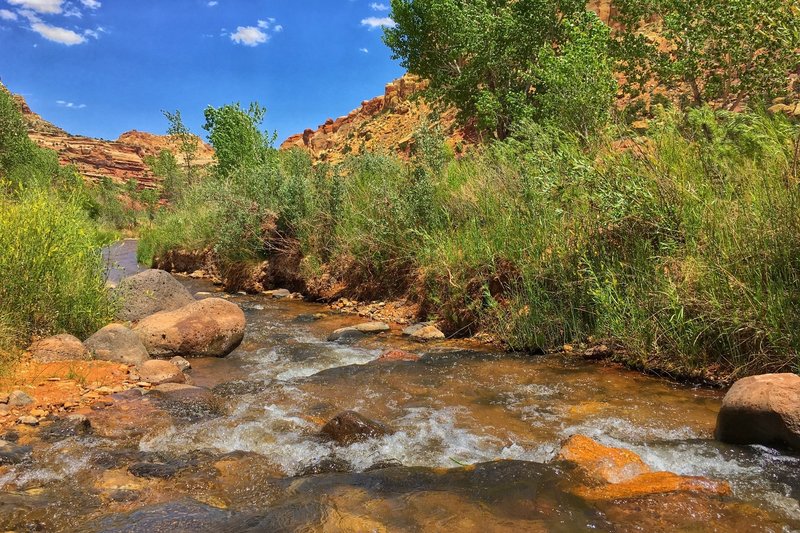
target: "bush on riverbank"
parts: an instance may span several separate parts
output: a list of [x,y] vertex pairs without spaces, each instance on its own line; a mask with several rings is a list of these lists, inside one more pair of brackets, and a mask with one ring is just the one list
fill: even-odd
[[113,316],[112,304],[104,284],[104,267],[99,248],[112,236],[102,233],[90,214],[97,215],[96,206],[79,176],[69,167],[60,167],[55,153],[38,147],[28,138],[22,115],[9,93],[0,90],[0,215],[0,354],[6,354],[27,345],[32,336],[66,332],[81,336],[89,335]]
[[452,335],[489,330],[517,349],[550,349],[591,338],[613,338],[625,348],[621,356],[628,364],[685,375],[710,369],[724,375],[796,368],[800,345],[800,218],[796,147],[800,130],[786,118],[758,113],[725,113],[703,108],[684,113],[664,112],[652,122],[647,137],[624,130],[599,135],[588,148],[581,139],[553,128],[531,124],[517,130],[514,138],[459,161],[451,160],[440,141],[428,134],[417,135],[418,152],[408,164],[390,155],[369,154],[353,157],[339,168],[312,167],[307,156],[299,152],[273,153],[266,164],[241,169],[224,185],[201,185],[173,210],[157,217],[155,229],[144,234],[142,252],[148,256],[176,249],[213,249],[223,262],[259,261],[282,253],[264,224],[277,217],[278,234],[298,240],[303,254],[303,274],[309,281],[326,272],[348,287],[349,295],[375,298],[407,293],[421,302],[432,318],[443,320]]

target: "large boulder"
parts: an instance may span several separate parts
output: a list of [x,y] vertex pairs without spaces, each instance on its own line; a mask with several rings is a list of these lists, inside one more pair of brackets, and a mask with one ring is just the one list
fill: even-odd
[[190,304],[176,310],[157,313],[142,320],[135,326],[134,330],[152,357],[169,358],[176,356],[189,357],[224,357],[236,348],[243,339],[246,323],[245,314],[236,304],[217,298],[207,298]]
[[761,444],[771,446],[785,446],[800,450],[800,375],[787,373],[785,374],[770,374],[748,377],[737,381],[723,399],[723,404],[718,416],[715,435],[718,440],[734,444]]
[[150,359],[149,354],[136,333],[124,326],[117,324],[110,324],[97,332],[85,341],[85,345],[93,354],[96,359],[134,365],[140,364]]
[[123,279],[114,291],[120,306],[117,314],[117,318],[124,321],[137,321],[158,312],[175,310],[185,306],[194,301],[193,297],[183,285],[167,272],[160,270],[147,270],[136,275]]
[[77,338],[68,334],[62,334],[40,340],[34,343],[29,349],[33,359],[39,362],[49,362],[79,360],[89,360],[91,357],[89,352],[82,342]]
[[346,411],[339,414],[321,428],[321,434],[325,437],[341,445],[346,446],[355,443],[392,434],[394,432],[382,423],[371,420],[353,411]]

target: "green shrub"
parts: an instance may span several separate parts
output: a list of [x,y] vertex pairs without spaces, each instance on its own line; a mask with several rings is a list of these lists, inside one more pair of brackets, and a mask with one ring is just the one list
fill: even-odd
[[0,319],[7,332],[12,330],[14,343],[26,343],[32,335],[45,335],[66,332],[79,336],[88,336],[113,318],[113,310],[104,281],[104,264],[100,250],[103,243],[79,202],[74,200],[63,199],[51,192],[38,189],[30,189],[20,193],[17,200],[0,197]]

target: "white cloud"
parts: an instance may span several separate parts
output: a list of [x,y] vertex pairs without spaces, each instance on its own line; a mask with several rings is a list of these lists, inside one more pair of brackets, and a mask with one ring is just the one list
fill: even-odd
[[279,33],[283,31],[283,29],[284,29],[282,25],[277,25],[273,27],[273,31],[276,33]]
[[376,11],[387,11],[391,8],[388,5],[381,3],[374,2],[370,4],[370,8]]
[[0,19],[8,21],[14,21],[18,19],[18,18],[17,14],[9,10],[4,9],[0,9]]
[[55,42],[69,46],[85,43],[87,41],[86,37],[68,29],[49,25],[42,22],[35,22],[31,25],[31,29],[46,39]]
[[82,14],[80,10],[75,6],[71,4],[65,4],[63,11],[63,16],[69,17],[82,18]]
[[62,5],[65,0],[8,0],[9,4],[34,11],[38,13],[51,14],[60,14],[62,11]]
[[88,8],[93,10],[97,9],[101,7],[101,2],[97,0],[80,0],[83,5]]
[[362,26],[367,26],[371,30],[379,28],[388,27],[393,27],[397,24],[389,17],[368,17],[361,21]]
[[366,48],[359,48],[359,51],[365,54],[368,54],[369,52],[370,51]]
[[76,104],[72,102],[69,102],[62,100],[55,101],[59,106],[71,109],[83,109],[87,107],[85,104]]
[[270,25],[270,24],[268,21],[264,20],[258,20],[257,22],[258,28],[264,29],[268,29]]
[[259,28],[252,26],[243,27],[239,25],[235,33],[231,34],[230,37],[233,42],[247,46],[254,47],[267,42],[270,37]]
[[213,7],[218,5],[218,2],[214,0],[210,1],[207,4],[208,7]]

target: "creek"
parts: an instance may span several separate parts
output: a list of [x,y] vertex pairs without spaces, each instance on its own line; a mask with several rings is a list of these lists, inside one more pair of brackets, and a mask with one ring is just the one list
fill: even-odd
[[[679,384],[573,358],[505,353],[465,341],[419,345],[393,333],[369,336],[349,346],[325,341],[332,330],[364,321],[356,317],[332,313],[318,304],[248,295],[223,295],[207,281],[180,278],[191,292],[226,297],[244,309],[248,323],[244,343],[225,359],[192,359],[192,383],[212,390],[217,400],[213,409],[194,409],[152,401],[138,393],[120,393],[90,417],[96,431],[54,440],[35,430],[21,440],[34,448],[29,462],[0,468],[0,527],[4,530],[81,531],[401,531],[756,531],[791,531],[800,529],[800,458],[761,446],[737,447],[717,443],[712,436],[723,393]],[[574,434],[587,435],[606,445],[633,450],[653,469],[728,481],[732,496],[714,497],[685,493],[593,501],[576,496],[577,472],[554,459],[563,440]],[[390,435],[343,447],[318,437],[320,425],[344,410],[355,410],[396,430]],[[129,273],[137,271],[134,240],[111,249],[111,258]],[[376,361],[387,349],[402,349],[423,355],[420,361]],[[163,475],[133,476],[130,466],[143,463],[162,465]]]

